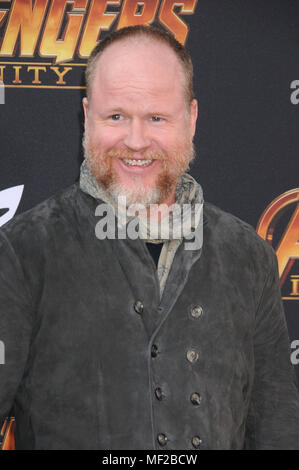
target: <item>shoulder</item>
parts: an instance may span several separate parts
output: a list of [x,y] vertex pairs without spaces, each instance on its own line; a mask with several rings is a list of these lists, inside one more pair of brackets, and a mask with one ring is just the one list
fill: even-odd
[[230,256],[237,262],[242,262],[244,263],[249,261],[253,265],[254,269],[269,268],[276,262],[276,253],[270,244],[260,237],[253,226],[234,215],[225,211],[211,203],[205,201],[203,209],[204,233],[204,243],[211,243],[211,246],[217,247],[222,250]]
[[75,218],[77,213],[81,210],[83,214],[88,212],[83,210],[83,206],[86,202],[77,182],[72,185],[59,191],[49,198],[30,209],[16,216],[0,228],[0,239],[4,240],[7,239],[10,244],[15,247],[27,245],[32,245],[41,243],[47,238],[65,231]]

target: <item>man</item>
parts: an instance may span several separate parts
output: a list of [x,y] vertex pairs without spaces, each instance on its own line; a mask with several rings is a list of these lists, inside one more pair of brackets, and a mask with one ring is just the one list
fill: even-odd
[[[0,415],[4,418],[14,404],[16,447],[30,449],[285,449],[298,449],[299,404],[294,371],[290,363],[289,341],[280,294],[276,257],[273,250],[248,224],[208,203],[203,205],[203,219],[195,216],[203,201],[201,186],[186,172],[194,156],[192,141],[196,127],[197,104],[192,91],[192,65],[186,50],[170,36],[151,27],[130,27],[114,33],[99,44],[91,55],[87,69],[87,97],[83,101],[85,117],[84,160],[81,168],[80,181],[5,225],[0,234],[0,331],[6,354],[5,364],[1,366]],[[151,221],[158,230],[157,238],[147,226],[145,236],[129,237],[122,230],[137,219],[140,228],[145,221]],[[189,206],[190,226],[181,236],[175,235],[177,208]],[[120,221],[127,210],[130,216],[119,232],[112,223]],[[186,243],[200,228],[204,233],[193,246]],[[166,216],[170,236],[164,238],[161,229]],[[161,212],[153,215],[150,210],[153,204],[163,204]],[[130,205],[141,204],[139,213],[129,212]],[[125,211],[118,205],[120,197],[125,197]],[[107,216],[112,207],[114,216]]]

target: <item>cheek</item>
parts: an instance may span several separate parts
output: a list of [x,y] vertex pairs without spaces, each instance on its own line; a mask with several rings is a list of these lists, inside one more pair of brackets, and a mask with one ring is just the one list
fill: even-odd
[[103,128],[95,126],[93,126],[90,131],[90,137],[94,145],[95,145],[99,146],[108,150],[113,147],[119,142],[121,138],[120,134],[115,128],[111,128],[107,127]]
[[176,153],[179,149],[183,149],[188,144],[190,140],[190,136],[188,123],[184,123],[184,125],[175,125],[169,129],[161,130],[155,137],[155,143],[160,146],[160,148],[171,154]]
[[187,145],[186,135],[179,137],[177,134],[175,137],[166,139],[161,143],[162,147],[167,153],[170,157],[175,158],[176,155],[181,152],[184,151]]

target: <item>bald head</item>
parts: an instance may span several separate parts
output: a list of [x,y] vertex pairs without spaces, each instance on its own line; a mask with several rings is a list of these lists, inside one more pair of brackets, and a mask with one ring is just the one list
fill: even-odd
[[181,97],[181,101],[183,106],[186,96],[186,81],[184,72],[182,66],[173,50],[168,46],[150,38],[143,38],[141,41],[136,38],[127,38],[118,43],[114,43],[105,49],[96,62],[93,78],[91,86],[89,103],[96,102],[99,94],[103,95],[104,91],[107,101],[111,96],[127,94],[133,103],[139,93],[145,98],[149,98],[157,96],[169,96],[169,100],[174,95]]
[[[94,86],[94,82],[100,66],[107,67],[108,61],[127,53],[127,49],[136,49],[136,60],[134,66],[136,70],[136,64],[140,64],[140,68],[144,69],[147,64],[149,66],[147,70],[150,71],[150,65],[158,67],[156,71],[157,75],[164,63],[172,67],[176,64],[177,75],[175,80],[180,82],[185,95],[186,104],[189,105],[194,97],[193,88],[193,69],[191,59],[187,51],[171,34],[151,26],[138,25],[129,27],[116,31],[105,37],[93,50],[89,58],[86,70],[87,97],[90,99]],[[106,55],[106,61],[99,60]],[[155,61],[155,56],[160,59],[160,65],[158,60]],[[137,46],[144,45],[142,50]],[[109,55],[105,54],[109,50],[111,50]],[[161,54],[157,53],[161,48]],[[118,55],[118,48],[120,52]]]

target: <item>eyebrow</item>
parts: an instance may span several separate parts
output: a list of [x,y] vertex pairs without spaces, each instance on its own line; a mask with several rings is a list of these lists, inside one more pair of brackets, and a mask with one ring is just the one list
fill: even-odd
[[[116,108],[111,108],[105,111],[105,112],[102,110],[101,109],[99,110],[99,114],[109,115],[118,114],[127,114],[127,111],[120,107],[114,107]],[[156,110],[155,110],[153,111],[152,111],[144,113],[146,117],[147,115],[148,117],[153,116],[159,116],[167,118],[172,116],[168,113],[161,110],[160,111]]]
[[108,114],[110,115],[111,114],[121,114],[126,112],[121,108],[110,108],[110,109],[103,111],[101,108],[99,111],[100,114],[106,114],[104,115]]

